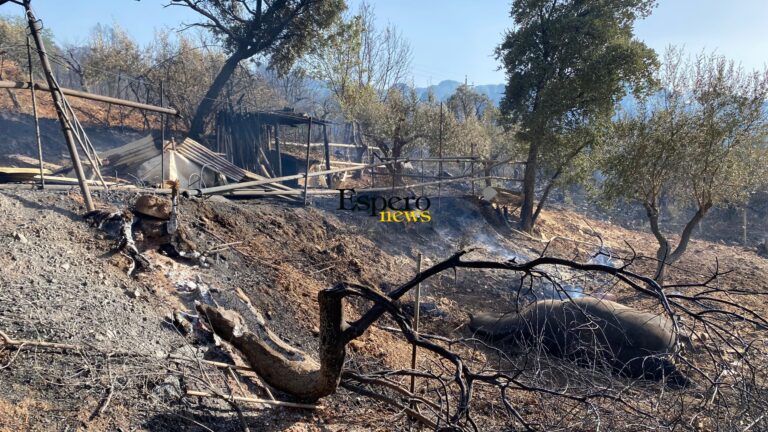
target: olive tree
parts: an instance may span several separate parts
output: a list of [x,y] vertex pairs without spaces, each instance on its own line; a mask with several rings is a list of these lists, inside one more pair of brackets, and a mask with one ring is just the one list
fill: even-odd
[[[768,71],[747,73],[723,57],[715,55],[699,55],[694,59],[686,58],[680,50],[670,49],[658,74],[660,89],[653,96],[637,101],[636,106],[621,113],[613,128],[613,145],[606,147],[601,170],[606,176],[603,186],[606,199],[624,198],[640,203],[644,208],[652,231],[659,245],[657,253],[658,263],[656,280],[663,281],[665,266],[677,261],[686,250],[694,229],[711,208],[718,205],[743,203],[763,181],[768,160],[766,102],[768,94]],[[692,209],[692,214],[683,228],[676,246],[660,223],[661,200],[669,200]]]

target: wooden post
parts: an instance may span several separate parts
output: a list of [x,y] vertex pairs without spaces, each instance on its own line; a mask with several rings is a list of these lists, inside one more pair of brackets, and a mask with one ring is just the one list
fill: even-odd
[[[161,179],[160,186],[161,190],[164,187],[165,177],[165,117],[164,113],[160,113],[160,125],[161,131],[160,135],[161,139]],[[162,79],[160,82],[160,106],[163,106],[164,102],[164,85]],[[202,184],[202,177],[201,182]]]
[[[421,164],[421,183],[424,183],[424,161],[422,157]],[[425,190],[424,186],[422,186],[421,191],[421,196],[424,196],[424,192]]]
[[304,187],[303,196],[304,205],[306,208],[308,201],[308,197],[307,193],[308,185],[309,163],[310,159],[311,134],[312,120],[311,116],[308,121],[307,136],[306,160],[304,180]]
[[35,131],[39,162],[40,180],[40,188],[44,190],[45,186],[43,160],[43,159],[39,120],[37,112],[36,93],[33,72],[33,67],[31,53],[31,42],[28,36],[26,40],[27,44],[27,55],[29,70],[29,76],[32,100],[33,112],[35,127]]
[[43,69],[54,103],[72,161],[74,169],[78,179],[85,206],[88,212],[95,210],[90,191],[75,144],[70,122],[64,110],[64,105],[63,96],[53,75],[51,67],[40,32],[41,30],[40,23],[32,12],[29,0],[25,0],[24,5],[27,19],[31,34],[36,44]]
[[392,168],[392,193],[394,193],[396,176],[397,164],[397,157],[394,158],[394,163],[391,168]]
[[[443,154],[443,104],[441,101],[440,107],[439,128],[438,158],[439,156],[438,169],[438,178],[440,182],[442,180],[443,170],[443,162],[442,160]],[[441,207],[441,184],[442,183],[438,182],[438,211]]]
[[[376,167],[371,166],[371,188],[375,188],[375,181]],[[369,164],[373,165],[374,163],[375,157],[375,153],[370,154],[370,159]]]
[[470,162],[471,168],[471,192],[473,196],[475,195],[474,168],[475,147],[474,143],[471,143],[471,153],[472,161]]
[[742,242],[743,246],[747,247],[747,208],[746,205],[743,209],[742,216]]
[[[414,313],[414,325],[413,329],[417,334],[419,330],[420,312],[420,306],[421,284],[420,282],[416,288],[415,292]],[[416,366],[417,352],[417,347],[414,343],[412,347],[411,365],[411,369],[415,370]],[[417,275],[421,273],[422,263],[422,254],[418,253],[417,270]],[[413,395],[415,391],[415,375],[411,375],[410,391]],[[411,402],[411,408],[415,410],[415,402]]]
[[274,137],[275,147],[277,155],[277,166],[278,178],[283,176],[281,151],[279,137],[279,125],[276,120],[274,123]]
[[[327,131],[327,125],[323,124],[323,135],[325,158],[325,162],[326,170],[331,170],[330,155],[330,148],[328,136]],[[328,187],[332,187],[332,175],[326,175],[326,183]]]

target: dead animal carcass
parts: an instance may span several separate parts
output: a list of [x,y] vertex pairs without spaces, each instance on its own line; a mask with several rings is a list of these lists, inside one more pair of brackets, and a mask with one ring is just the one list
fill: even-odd
[[612,301],[585,297],[568,300],[543,300],[532,303],[516,314],[507,315],[484,313],[472,316],[469,325],[478,335],[492,340],[510,342],[519,347],[537,345],[553,356],[593,362],[600,360],[604,361],[620,374],[635,378],[664,379],[672,387],[684,387],[690,384],[688,378],[677,370],[669,358],[675,350],[675,341],[672,322],[664,316],[638,310]]

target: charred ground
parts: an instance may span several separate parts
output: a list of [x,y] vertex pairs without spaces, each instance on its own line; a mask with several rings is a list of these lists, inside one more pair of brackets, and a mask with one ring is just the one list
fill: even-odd
[[[239,384],[229,375],[196,359],[244,363],[225,342],[217,346],[196,331],[187,335],[174,324],[174,311],[194,314],[194,301],[209,293],[216,305],[238,311],[248,320],[255,319],[250,305],[263,313],[270,328],[291,345],[317,356],[318,336],[317,292],[343,280],[371,286],[385,292],[414,276],[416,254],[423,253],[427,265],[447,257],[458,247],[479,246],[478,257],[527,260],[542,253],[585,261],[597,250],[597,232],[614,255],[630,253],[627,242],[640,254],[652,255],[654,244],[651,236],[580,216],[566,209],[546,212],[541,231],[549,243],[518,235],[493,219],[493,212],[469,198],[443,198],[433,224],[382,224],[374,218],[332,210],[334,202],[319,200],[309,209],[270,201],[234,202],[219,198],[181,201],[181,219],[199,251],[211,250],[222,244],[235,243],[212,255],[211,268],[173,260],[153,250],[145,251],[153,268],[135,277],[126,276],[127,258],[113,252],[113,241],[84,222],[77,193],[18,190],[0,193],[1,283],[0,329],[13,339],[65,343],[79,346],[78,351],[35,348],[2,350],[2,427],[6,429],[181,430],[241,430],[241,422],[226,400],[185,397],[186,390],[223,391],[230,387],[235,394],[266,397],[258,379],[245,373]],[[435,277],[423,285],[422,331],[454,339],[471,336],[465,325],[469,313],[487,310],[505,312],[515,309],[520,275],[492,270],[460,270]],[[340,388],[336,394],[321,401],[324,408],[314,411],[241,405],[246,423],[255,430],[386,430],[409,427],[401,412]],[[717,283],[758,293],[766,290],[768,267],[764,259],[745,249],[695,240],[691,252],[671,274],[673,284],[704,280],[715,267],[732,270]],[[594,408],[609,430],[627,421],[651,421],[618,402],[598,398],[589,405],[530,392],[509,390],[508,399],[528,421],[552,428],[591,429],[596,423],[584,423],[583,414]],[[386,319],[349,345],[347,369],[360,371],[401,370],[410,368],[411,347]],[[683,407],[705,401],[711,394],[691,392],[659,396],[657,383],[628,387],[625,398],[643,412],[657,413],[656,428],[669,421],[681,427],[705,430],[717,427],[726,413],[714,410],[710,417],[695,417],[658,402],[676,400]],[[546,359],[533,376],[522,375],[530,385],[628,385],[628,381],[600,374],[578,381],[568,377],[574,367]],[[477,385],[475,391],[474,419],[483,430],[504,430],[514,421],[504,408],[495,387]],[[551,269],[584,293],[608,294],[623,303],[650,309],[654,305],[634,292],[598,278]],[[454,348],[478,370],[514,370],[522,358],[507,358],[480,345],[458,345]],[[102,193],[98,198],[102,208],[126,208],[136,199],[136,193]],[[446,369],[433,354],[421,353],[418,368],[445,375]],[[741,304],[765,313],[762,296],[739,296]],[[346,307],[352,319],[371,305],[353,300]],[[749,358],[765,362],[766,346],[754,346]],[[746,402],[742,420],[747,423],[760,402]],[[635,260],[637,272],[651,272],[655,263]],[[406,384],[404,376],[392,375],[393,381]],[[707,355],[699,346],[692,359]],[[425,383],[422,394],[438,391]],[[745,324],[741,337],[749,338],[749,328]]]

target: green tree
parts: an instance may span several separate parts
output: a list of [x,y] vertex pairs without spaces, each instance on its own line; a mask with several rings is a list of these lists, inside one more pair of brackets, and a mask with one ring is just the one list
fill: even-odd
[[[438,141],[440,108],[435,103],[420,101],[416,91],[412,88],[392,86],[383,101],[372,98],[366,98],[367,103],[359,105],[354,115],[361,123],[366,137],[382,150],[387,157],[402,158],[412,149],[418,146],[425,146]],[[396,182],[400,182],[401,164],[387,167],[396,178]]]
[[[503,63],[508,81],[501,107],[507,123],[517,125],[517,137],[528,146],[523,188],[524,200],[521,210],[521,229],[529,233],[535,224],[534,201],[540,167],[553,174],[564,171],[592,141],[580,139],[585,135],[584,129],[597,125],[612,115],[615,102],[630,88],[638,91],[644,88],[651,79],[656,60],[652,50],[633,37],[633,22],[650,14],[654,0],[514,0],[512,4],[513,27],[497,50],[497,56]],[[542,163],[557,160],[557,166],[545,167]],[[539,208],[547,197],[541,196]],[[557,159],[546,155],[561,155]],[[573,133],[577,139],[569,139]]]
[[184,6],[195,11],[204,18],[203,22],[191,24],[211,31],[223,45],[228,57],[200,103],[192,120],[189,135],[198,139],[204,132],[207,120],[213,109],[215,102],[242,61],[257,56],[266,59],[271,66],[282,72],[287,72],[295,61],[307,52],[319,34],[336,20],[346,7],[344,0],[284,0],[267,2],[262,0],[234,0],[226,2],[215,0],[173,0],[171,4]]
[[[768,70],[761,73],[747,73],[722,57],[714,55],[701,55],[692,61],[684,58],[680,50],[670,49],[658,76],[661,86],[657,94],[639,101],[634,109],[622,113],[613,129],[614,145],[606,149],[601,168],[606,177],[603,188],[606,199],[626,198],[639,203],[644,207],[652,231],[659,244],[657,252],[658,264],[656,279],[663,282],[666,266],[677,261],[685,252],[694,229],[713,206],[745,203],[751,193],[765,182],[765,167],[768,161],[768,119],[766,113],[768,98]],[[659,224],[663,200],[693,211],[675,246]]]
[[447,108],[451,111],[457,120],[462,121],[470,119],[483,119],[489,112],[494,110],[493,103],[488,96],[477,92],[471,87],[465,84],[461,84],[451,96],[447,99],[446,104]]
[[[0,16],[0,80],[8,79],[22,81],[28,81],[28,62],[26,45],[27,41],[27,21],[20,17],[12,17]],[[53,42],[53,36],[50,29],[45,28],[42,33],[43,40],[50,53],[54,55],[58,53],[57,47]],[[19,110],[21,106],[13,90],[5,89],[15,108]],[[39,59],[33,55],[32,59],[34,63],[33,67],[40,72]]]
[[[159,103],[159,90],[161,81],[164,86],[165,103],[180,109],[183,126],[189,128],[197,107],[202,101],[216,76],[215,71],[220,70],[227,60],[226,54],[221,51],[206,33],[186,33],[174,36],[165,31],[156,32],[153,42],[144,49],[144,55],[150,66],[138,76],[148,83],[155,103]],[[228,105],[246,107],[252,109],[265,109],[281,107],[286,103],[276,93],[266,80],[247,66],[247,62],[243,62],[235,70],[221,93],[221,97],[213,105],[214,109]]]

